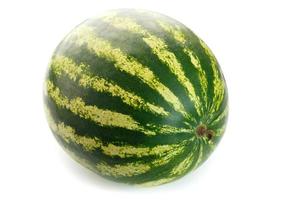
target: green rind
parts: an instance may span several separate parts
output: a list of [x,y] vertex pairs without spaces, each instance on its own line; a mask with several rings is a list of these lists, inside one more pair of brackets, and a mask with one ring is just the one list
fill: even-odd
[[[158,185],[176,180],[201,165],[213,151],[224,133],[228,116],[228,97],[226,83],[218,63],[206,45],[191,31],[182,24],[168,17],[155,13],[132,10],[121,10],[113,12],[102,18],[95,18],[86,21],[74,29],[60,44],[54,53],[46,79],[44,100],[50,126],[57,140],[66,151],[77,161],[88,168],[106,178],[119,182],[142,185]],[[123,90],[122,94],[114,93],[119,90],[98,89],[99,85],[83,84],[87,77],[91,80],[105,80],[105,84],[110,83]],[[96,52],[99,48],[89,46],[94,44],[92,39],[99,39],[99,44],[110,44],[106,49],[116,53],[122,57],[115,57],[110,54]],[[212,138],[198,137],[195,131],[199,124],[203,124],[215,133]],[[143,77],[119,66],[123,62],[132,63],[142,73],[146,72],[145,76],[153,74],[153,78]],[[128,120],[129,124],[111,121],[119,119],[106,119],[104,115],[97,115],[102,112],[112,113],[119,118]],[[65,68],[56,59],[64,59],[68,61],[67,66],[73,63],[69,70]],[[115,24],[109,21],[119,19],[131,25]],[[75,33],[83,27],[84,38],[77,38],[81,34]],[[58,97],[53,92],[57,89],[62,97]],[[140,102],[129,101],[132,96]],[[148,150],[158,148],[150,154]],[[55,88],[49,90],[49,83]],[[173,150],[170,145],[177,145]],[[92,44],[85,43],[89,39]],[[77,103],[71,102],[80,99]],[[58,101],[67,101],[62,104]],[[168,147],[172,150],[163,150]],[[76,69],[76,72],[70,71]]]

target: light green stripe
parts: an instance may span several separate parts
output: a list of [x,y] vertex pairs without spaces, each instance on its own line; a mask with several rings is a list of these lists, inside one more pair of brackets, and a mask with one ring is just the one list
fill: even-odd
[[170,182],[176,178],[177,177],[172,177],[170,178],[162,178],[158,180],[150,181],[140,184],[138,185],[144,187],[149,187],[156,186]]
[[90,119],[96,123],[100,126],[106,126],[121,127],[129,130],[133,130],[141,132],[147,135],[155,135],[156,133],[145,129],[137,122],[134,119],[127,115],[115,112],[108,110],[101,109],[95,106],[86,105],[86,103],[79,97],[70,100],[66,97],[61,94],[59,88],[55,87],[53,83],[48,80],[46,84],[47,86],[47,92],[48,94],[58,106],[69,110],[73,113],[85,119]]
[[176,177],[181,175],[186,172],[193,162],[192,162],[194,159],[194,152],[192,151],[181,163],[174,168],[173,169],[170,174],[172,176],[176,176]]
[[189,133],[193,134],[194,130],[194,128],[192,128],[192,127],[188,129],[184,128],[179,128],[167,125],[157,125],[148,123],[147,125],[146,123],[146,127],[152,130],[156,130],[160,133],[168,134],[183,133]]
[[196,94],[195,90],[189,79],[186,77],[181,64],[177,59],[175,54],[169,51],[166,43],[160,38],[150,33],[145,29],[130,18],[113,16],[109,16],[102,19],[117,28],[122,29],[141,35],[146,44],[150,47],[153,53],[158,56],[159,59],[168,66],[170,70],[177,78],[179,82],[183,85],[187,92],[189,97],[194,104],[198,114],[201,115],[201,110],[202,106],[199,98]]
[[226,124],[222,124],[224,125],[218,129],[215,130],[216,134],[216,136],[222,136],[224,133],[227,125]]
[[228,109],[229,111],[228,106],[228,104],[225,109],[223,111],[210,125],[213,126],[221,120],[228,115]]
[[168,33],[174,38],[174,40],[178,42],[181,46],[182,47],[184,52],[189,56],[191,62],[196,70],[199,72],[198,76],[201,87],[201,91],[204,103],[203,104],[207,107],[208,98],[207,95],[208,80],[207,82],[206,74],[201,65],[201,61],[200,60],[191,49],[187,47],[187,40],[185,35],[182,31],[180,27],[176,25],[171,25],[164,22],[160,20],[157,20],[157,23]]
[[71,59],[64,56],[55,56],[52,60],[51,64],[51,68],[56,75],[61,75],[61,71],[65,73],[74,81],[78,80],[80,85],[84,87],[89,87],[99,92],[107,92],[112,96],[116,96],[121,98],[123,102],[137,109],[141,109],[145,111],[148,111],[152,113],[164,116],[168,116],[169,113],[159,106],[157,106],[145,101],[144,99],[137,95],[131,92],[127,91],[118,85],[114,84],[112,81],[108,81],[100,77],[96,76],[89,76],[87,70],[90,66],[83,64],[76,65]]
[[129,145],[124,145],[120,146],[109,143],[110,144],[104,144],[99,138],[93,137],[93,138],[79,135],[75,131],[75,129],[70,126],[65,125],[62,121],[57,124],[52,122],[51,128],[55,133],[65,140],[66,144],[72,142],[76,144],[80,145],[87,151],[92,151],[98,149],[102,151],[105,154],[109,156],[117,156],[122,158],[136,156],[136,157],[151,156],[155,155],[158,156],[162,156],[162,155],[180,147],[187,143],[185,142],[178,144],[162,145],[158,145],[154,147],[137,147]]
[[114,66],[118,69],[127,73],[133,76],[137,76],[139,78],[145,83],[158,92],[170,105],[174,107],[175,110],[183,114],[186,118],[191,119],[190,115],[186,112],[183,106],[179,100],[166,86],[162,84],[159,80],[148,67],[144,66],[138,62],[135,58],[129,56],[124,53],[118,48],[113,48],[109,42],[100,38],[95,35],[93,28],[81,25],[82,26],[74,30],[73,33],[69,37],[69,39],[73,39],[76,44],[81,45],[86,44],[89,49],[93,51],[99,56],[114,62]]
[[148,164],[138,163],[128,163],[124,165],[110,165],[103,163],[101,163],[97,164],[97,168],[102,174],[117,177],[129,177],[145,173],[148,171],[153,167],[158,167],[169,163],[174,157],[178,155],[184,151],[184,145],[182,145],[177,148],[174,148],[173,150]]
[[159,158],[152,162],[153,166],[157,167],[160,166],[164,165],[170,162],[174,157],[178,155],[184,151],[185,145],[181,145],[177,148],[176,148],[172,151],[160,158]]
[[[192,163],[192,161],[194,158],[194,152],[191,152],[185,159],[172,169],[168,175],[165,176],[167,176],[166,178],[162,178],[158,180],[150,181],[140,184],[140,186],[146,186],[146,187],[150,186],[154,186],[169,182],[175,179],[182,174],[188,170]],[[159,166],[167,164],[172,159],[179,154],[183,152],[184,149],[180,149],[175,152],[173,152],[173,155],[163,157],[160,161],[161,162],[155,162],[159,164],[157,165]]]
[[211,63],[211,67],[213,72],[214,79],[213,82],[214,94],[211,108],[211,112],[217,112],[224,98],[225,90],[225,85],[224,81],[221,76],[220,78],[218,64],[216,59],[212,52],[206,44],[200,38],[199,41],[204,50],[206,54],[209,58]]
[[58,123],[56,127],[57,131],[55,133],[64,139],[66,143],[68,143],[72,142],[80,145],[87,151],[92,151],[96,149],[101,147],[101,143],[98,142],[97,138],[91,138],[75,134],[75,130],[71,127],[70,126],[66,126],[63,122],[59,123]]
[[194,167],[194,169],[198,167],[199,165],[203,160],[203,149],[204,145],[203,144],[199,144],[201,142],[198,142],[199,147],[199,150],[197,154],[198,154],[198,158]]
[[99,173],[103,175],[110,176],[118,178],[119,177],[129,177],[137,175],[142,174],[150,170],[151,168],[148,164],[130,163],[121,165],[117,165],[111,166],[104,162],[98,163],[95,167],[87,160],[83,158],[78,157],[75,153],[65,148],[63,149],[76,161],[82,165],[95,172],[95,173]]
[[134,163],[130,163],[123,165],[114,165],[112,166],[107,164],[103,162],[96,164],[96,166],[97,168],[102,175],[117,177],[129,177],[137,175],[142,174],[150,170],[151,168],[149,165],[145,164]]

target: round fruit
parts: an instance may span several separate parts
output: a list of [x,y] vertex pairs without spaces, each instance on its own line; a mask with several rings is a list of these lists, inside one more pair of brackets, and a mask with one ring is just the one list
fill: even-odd
[[148,185],[157,185],[169,182],[179,178],[201,165],[208,157],[218,143],[224,132],[228,113],[226,84],[218,63],[208,46],[190,30],[179,22],[160,14],[136,10],[115,10],[104,16],[87,20],[70,32],[57,47],[52,58],[45,82],[45,92],[44,101],[49,124],[55,137],[60,144],[76,161],[105,178],[124,183]]

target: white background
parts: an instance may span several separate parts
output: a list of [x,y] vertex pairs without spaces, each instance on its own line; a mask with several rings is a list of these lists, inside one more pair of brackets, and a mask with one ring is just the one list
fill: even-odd
[[[69,1],[65,0],[35,1],[31,0],[21,1],[0,1],[0,125],[0,199],[142,199],[185,199],[190,198],[207,200],[214,199],[300,199],[300,133],[299,129],[300,97],[300,7],[296,1],[261,1],[221,0],[193,1],[185,0],[177,1],[158,0],[144,1],[119,0]],[[221,143],[207,162],[197,170],[178,181],[158,187],[143,189],[117,184],[104,180],[78,165],[65,154],[56,142],[48,127],[44,116],[42,98],[42,85],[45,72],[52,52],[61,39],[76,25],[85,19],[99,14],[105,10],[124,7],[142,8],[161,12],[177,19],[188,26],[209,45],[220,62],[228,84],[230,101],[230,116],[226,133]]]

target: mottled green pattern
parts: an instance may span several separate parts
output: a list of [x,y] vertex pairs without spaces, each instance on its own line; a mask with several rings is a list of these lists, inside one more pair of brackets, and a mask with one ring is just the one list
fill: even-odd
[[[56,138],[66,151],[77,161],[86,167],[106,178],[120,182],[149,186],[162,184],[175,180],[196,168],[204,162],[219,142],[225,130],[228,113],[227,101],[228,97],[226,84],[218,63],[211,51],[203,41],[182,24],[168,17],[155,13],[133,10],[119,10],[110,13],[106,16],[89,19],[74,29],[60,44],[55,51],[51,61],[45,84],[44,97],[46,113],[50,127]],[[212,136],[196,134],[199,124],[213,132]]]

